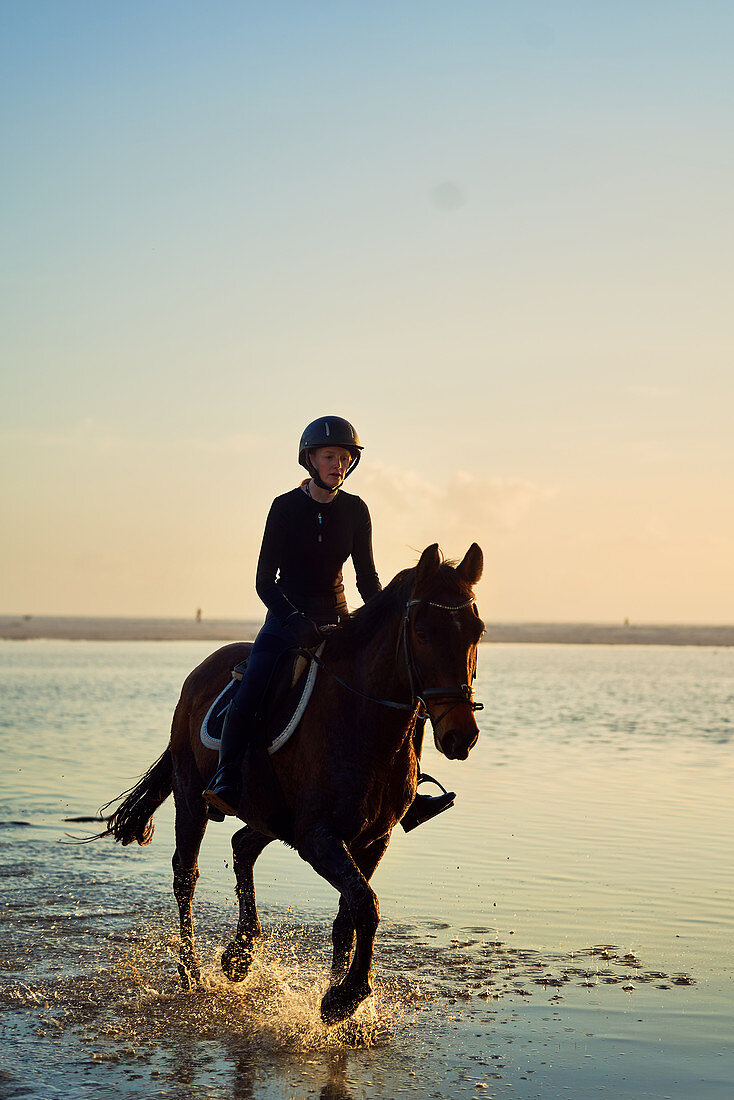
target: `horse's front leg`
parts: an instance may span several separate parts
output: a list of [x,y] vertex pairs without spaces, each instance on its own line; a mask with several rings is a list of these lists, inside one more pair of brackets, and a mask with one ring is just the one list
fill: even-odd
[[332,927],[332,952],[331,975],[332,983],[337,983],[343,980],[348,971],[351,960],[355,937],[354,925],[346,902],[342,896],[340,898],[338,911]]
[[321,1016],[326,1023],[336,1023],[349,1017],[372,992],[369,980],[374,937],[380,917],[378,900],[342,840],[321,826],[302,839],[298,846],[299,854],[327,881],[338,890],[348,909],[356,934],[356,946],[353,959],[344,979],[329,989],[321,1001]]
[[[355,929],[349,909],[344,897],[340,897],[338,912],[332,927],[332,940],[333,950],[331,972],[332,983],[337,983],[343,980],[348,971],[351,960],[355,937]],[[368,882],[370,880],[389,844],[390,833],[363,848],[352,846],[351,854],[358,868]]]
[[232,836],[233,862],[236,879],[236,892],[239,902],[239,920],[235,938],[223,952],[221,966],[226,976],[233,981],[241,981],[246,977],[253,960],[253,944],[262,931],[257,912],[254,888],[254,864],[261,853],[273,838],[256,832],[246,825]]
[[198,855],[206,827],[206,809],[203,801],[187,797],[176,783],[174,790],[176,805],[175,831],[176,847],[172,860],[173,870],[173,889],[179,911],[180,925],[180,942],[178,972],[184,989],[189,990],[200,979],[200,968],[194,945],[192,903],[198,877]]

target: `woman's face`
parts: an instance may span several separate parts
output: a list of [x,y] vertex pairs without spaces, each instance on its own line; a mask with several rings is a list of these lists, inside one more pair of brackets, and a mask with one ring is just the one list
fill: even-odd
[[314,449],[310,453],[311,461],[323,483],[331,488],[338,486],[344,478],[352,460],[350,452],[346,448],[325,446]]

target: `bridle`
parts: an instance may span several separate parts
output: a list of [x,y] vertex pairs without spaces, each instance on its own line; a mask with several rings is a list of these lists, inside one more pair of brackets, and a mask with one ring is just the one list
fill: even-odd
[[[435,719],[435,723],[442,721],[451,710],[458,705],[468,706],[473,712],[484,709],[484,703],[474,701],[472,687],[468,684],[437,688],[427,688],[422,685],[418,667],[410,645],[410,624],[412,609],[416,606],[424,603],[428,606],[454,614],[475,604],[473,598],[459,605],[447,605],[418,598],[414,598],[407,601],[401,629],[401,640],[413,702],[417,704],[417,716],[424,718],[428,717],[428,701],[441,699],[454,701]],[[422,705],[423,712],[419,711]]]
[[411,703],[402,703],[370,696],[349,684],[326,666],[320,656],[309,650],[302,650],[304,656],[313,661],[345,689],[371,702],[391,708],[410,712],[414,719],[426,719],[430,717],[427,701],[438,699],[453,700],[445,711],[435,719],[435,723],[441,722],[454,707],[461,705],[469,706],[472,711],[482,710],[485,704],[473,701],[473,692],[469,684],[437,688],[427,688],[422,685],[421,678],[410,644],[410,624],[412,609],[419,604],[425,603],[429,606],[452,613],[466,609],[474,603],[473,598],[459,605],[447,605],[415,598],[407,601],[397,648],[403,651],[411,694]]

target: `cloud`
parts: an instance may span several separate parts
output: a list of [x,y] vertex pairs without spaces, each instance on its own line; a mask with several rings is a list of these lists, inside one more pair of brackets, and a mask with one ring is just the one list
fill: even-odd
[[431,541],[440,541],[449,556],[462,555],[471,541],[479,541],[518,526],[535,503],[553,498],[557,490],[519,479],[488,478],[457,470],[441,481],[427,479],[415,471],[392,467],[372,460],[369,467],[359,473],[360,489],[370,508],[379,542],[407,544],[419,550]]

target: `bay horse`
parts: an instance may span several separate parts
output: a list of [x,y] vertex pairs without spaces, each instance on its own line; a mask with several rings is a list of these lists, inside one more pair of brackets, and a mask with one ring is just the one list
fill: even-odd
[[[388,846],[392,831],[416,795],[424,715],[430,719],[437,748],[449,759],[465,760],[479,736],[471,687],[476,671],[477,646],[484,629],[472,593],[484,566],[481,548],[473,543],[458,566],[441,560],[437,543],[424,550],[417,565],[398,574],[385,589],[344,620],[326,639],[313,692],[295,735],[272,756],[247,751],[242,763],[242,795],[236,814],[246,824],[232,838],[239,916],[235,938],[223,952],[221,967],[231,980],[243,980],[252,964],[254,940],[262,933],[255,901],[253,867],[260,853],[276,838],[290,844],[341,896],[333,925],[331,983],[320,1004],[325,1023],[345,1021],[369,995],[374,938],[379,920],[379,901],[368,883]],[[169,746],[133,789],[107,805],[123,800],[107,819],[104,833],[123,843],[151,843],[154,812],[173,791],[176,809],[173,889],[180,915],[180,978],[187,989],[201,977],[193,938],[192,904],[198,872],[197,859],[207,823],[207,808],[202,796],[217,766],[217,753],[201,744],[200,731],[204,715],[230,677],[232,667],[247,655],[251,643],[234,643],[218,649],[186,678],[174,713]],[[268,782],[262,759],[270,759]]]

